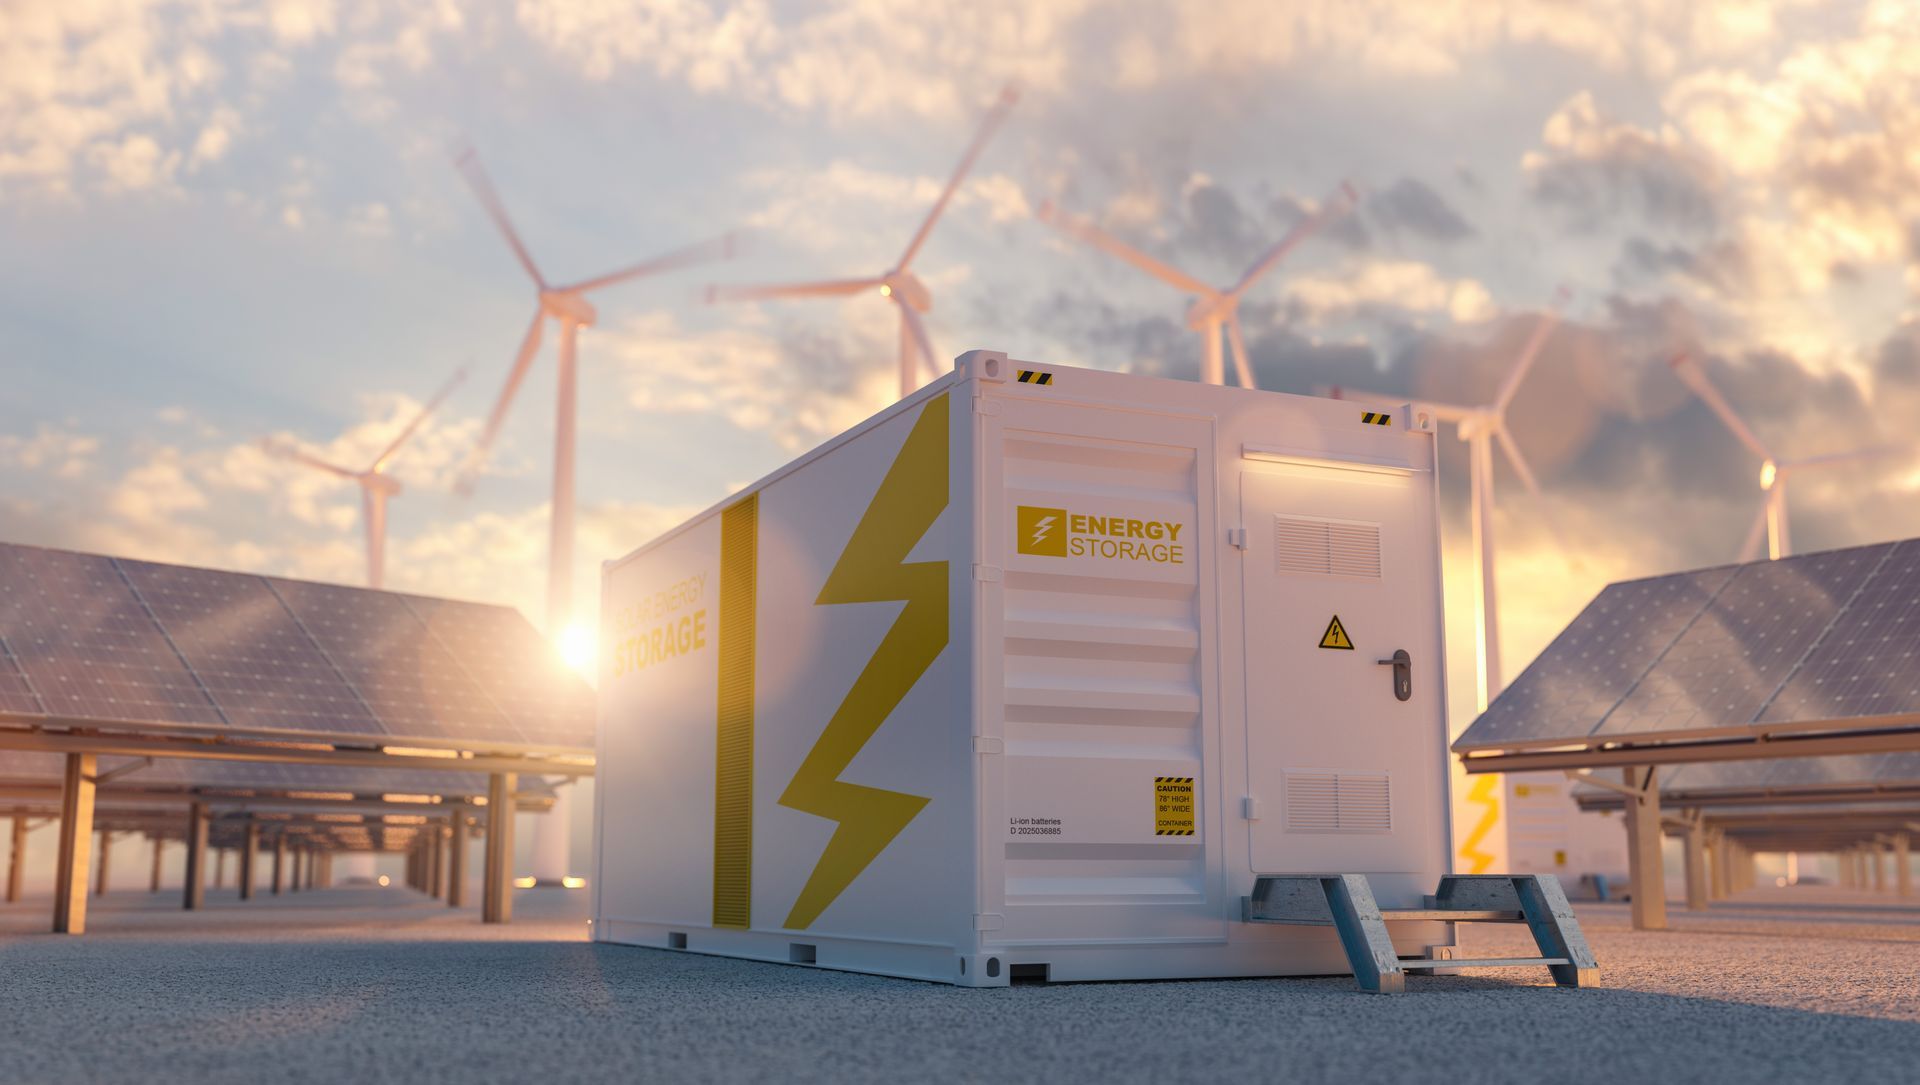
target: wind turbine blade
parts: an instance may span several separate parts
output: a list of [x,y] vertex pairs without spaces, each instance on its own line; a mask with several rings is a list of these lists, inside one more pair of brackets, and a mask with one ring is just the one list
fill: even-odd
[[924,243],[962,181],[994,132],[1003,122],[1018,99],[1018,93],[1012,85],[1007,85],[988,112],[976,134],[942,192],[907,246],[896,266],[900,270],[906,269]]
[[291,444],[264,438],[259,441],[259,446],[268,453],[350,480],[359,480],[359,473],[321,459]]
[[897,297],[893,299],[897,304],[903,320],[908,327],[924,368],[936,379],[940,376],[934,362],[935,355],[921,315],[910,305]]
[[518,389],[530,368],[540,344],[545,311],[537,308],[529,326],[501,394],[488,419],[480,439],[469,456],[456,488],[462,494],[470,494],[475,480],[502,425]]
[[737,239],[732,232],[720,237],[692,244],[647,261],[596,277],[562,289],[571,293],[584,293],[629,280],[662,273],[707,262],[729,259],[736,255]]
[[1675,373],[1698,397],[1702,399],[1739,441],[1762,460],[1774,460],[1772,454],[1709,381],[1696,362],[1686,352],[1674,356],[1670,363]]
[[1072,237],[1121,260],[1179,289],[1195,294],[1211,297],[1219,296],[1218,290],[1136,249],[1096,226],[1088,219],[1061,211],[1050,200],[1040,206],[1035,214],[1041,221]]
[[1753,524],[1738,556],[1739,563],[1748,563],[1759,560],[1761,548],[1766,536],[1766,530],[1770,511],[1767,503],[1763,502],[1760,511]]
[[1506,457],[1530,495],[1540,499],[1543,495],[1536,477],[1504,424],[1496,421],[1492,427],[1496,440]]
[[1563,288],[1557,291],[1547,311],[1543,313],[1501,386],[1493,404],[1494,413],[1502,416],[1560,319],[1560,308],[1566,303],[1567,291]]
[[442,387],[379,455],[368,469],[369,472],[379,472],[384,465],[411,436],[428,416],[432,414],[467,376],[467,369],[463,367],[454,373]]
[[548,287],[512,223],[498,194],[473,148],[468,146],[456,158],[456,166],[465,178],[485,210],[499,228],[527,273],[543,291]]
[[[1534,473],[1501,419],[1496,418],[1491,423],[1493,434],[1503,454],[1536,504],[1544,503],[1545,497]],[[1573,569],[1583,569],[1584,565],[1572,543],[1553,517],[1541,514],[1537,519],[1545,528],[1562,556]]]
[[1226,321],[1228,338],[1239,383],[1243,388],[1252,389],[1257,387],[1253,374],[1250,368],[1242,335],[1241,327],[1236,310]]
[[1238,283],[1227,292],[1231,296],[1240,296],[1296,246],[1338,218],[1348,213],[1357,202],[1358,196],[1351,183],[1343,181],[1338,189],[1314,214],[1302,219],[1279,241],[1251,265]]
[[708,303],[753,301],[777,299],[832,296],[848,296],[878,288],[885,283],[881,277],[810,283],[742,286],[713,285],[708,287],[705,298]]
[[1778,472],[1783,475],[1790,471],[1830,466],[1899,454],[1910,450],[1900,445],[1877,445],[1849,451],[1801,458],[1776,463]]

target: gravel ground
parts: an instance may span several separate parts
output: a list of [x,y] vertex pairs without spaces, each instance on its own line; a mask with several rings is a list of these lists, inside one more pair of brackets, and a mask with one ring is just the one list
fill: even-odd
[[[1604,989],[1558,990],[1531,971],[1412,978],[1404,997],[1360,995],[1348,979],[1081,984],[982,991],[582,942],[585,893],[521,892],[514,925],[496,929],[397,889],[339,889],[239,904],[228,890],[195,917],[179,912],[174,894],[119,893],[96,902],[86,937],[44,935],[46,900],[0,908],[0,1082],[480,1081],[897,1080],[1322,1081],[1909,1081],[1920,1077],[1920,906],[1890,907],[1887,899],[1805,887],[1755,891],[1706,917],[1676,911],[1674,931],[1633,934],[1620,906],[1582,905],[1583,922],[1604,970]],[[1477,927],[1468,936],[1473,952],[1523,952],[1526,936],[1511,928]]]

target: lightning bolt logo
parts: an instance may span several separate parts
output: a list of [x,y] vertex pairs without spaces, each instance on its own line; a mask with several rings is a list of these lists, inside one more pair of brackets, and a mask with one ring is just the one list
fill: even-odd
[[1466,872],[1473,874],[1486,873],[1496,858],[1494,854],[1479,850],[1479,846],[1496,826],[1499,818],[1498,788],[1500,777],[1493,775],[1483,775],[1478,777],[1467,795],[1468,802],[1484,804],[1484,812],[1461,845],[1460,856],[1469,861],[1472,868]]
[[1035,523],[1032,535],[1032,541],[1036,548],[1043,542],[1050,531],[1055,521],[1055,516],[1046,516],[1041,518]]
[[788,929],[806,929],[915,818],[930,799],[841,781],[841,775],[949,642],[947,561],[906,562],[907,556],[948,504],[948,397],[943,395],[927,402],[815,601],[819,605],[902,601],[900,612],[777,802],[781,805],[838,823],[784,924]]

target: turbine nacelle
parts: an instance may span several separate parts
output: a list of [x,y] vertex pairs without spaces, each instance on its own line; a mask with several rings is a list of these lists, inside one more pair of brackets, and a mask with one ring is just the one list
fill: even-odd
[[884,297],[895,299],[921,313],[929,312],[933,304],[931,292],[921,279],[908,270],[896,269],[884,274],[877,290]]
[[1773,459],[1768,459],[1763,462],[1759,472],[1759,483],[1762,489],[1770,491],[1779,480],[1783,470]]
[[1204,332],[1229,320],[1234,316],[1240,299],[1238,295],[1229,293],[1216,293],[1196,297],[1189,307],[1186,316],[1187,326],[1192,330]]
[[597,310],[580,294],[574,291],[555,289],[546,289],[539,292],[539,302],[541,311],[559,321],[581,327],[593,327],[597,320]]

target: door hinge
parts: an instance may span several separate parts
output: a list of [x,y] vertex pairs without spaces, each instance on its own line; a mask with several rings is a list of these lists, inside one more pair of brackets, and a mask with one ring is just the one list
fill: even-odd
[[1252,796],[1244,796],[1242,803],[1242,815],[1245,820],[1254,821],[1261,820],[1261,808],[1259,800]]
[[1243,550],[1247,549],[1247,529],[1243,527],[1232,527],[1227,530],[1227,541],[1229,545],[1237,549]]
[[1004,921],[1004,915],[997,913],[976,913],[973,918],[976,931],[989,931],[1002,929]]
[[975,414],[985,416],[998,416],[1001,412],[1001,405],[998,397],[974,396],[971,402]]
[[1001,567],[988,564],[974,564],[973,569],[973,579],[979,582],[996,583],[1001,581],[1003,571]]
[[996,736],[977,735],[974,739],[974,751],[979,754],[1003,754],[1005,750],[1004,739]]

